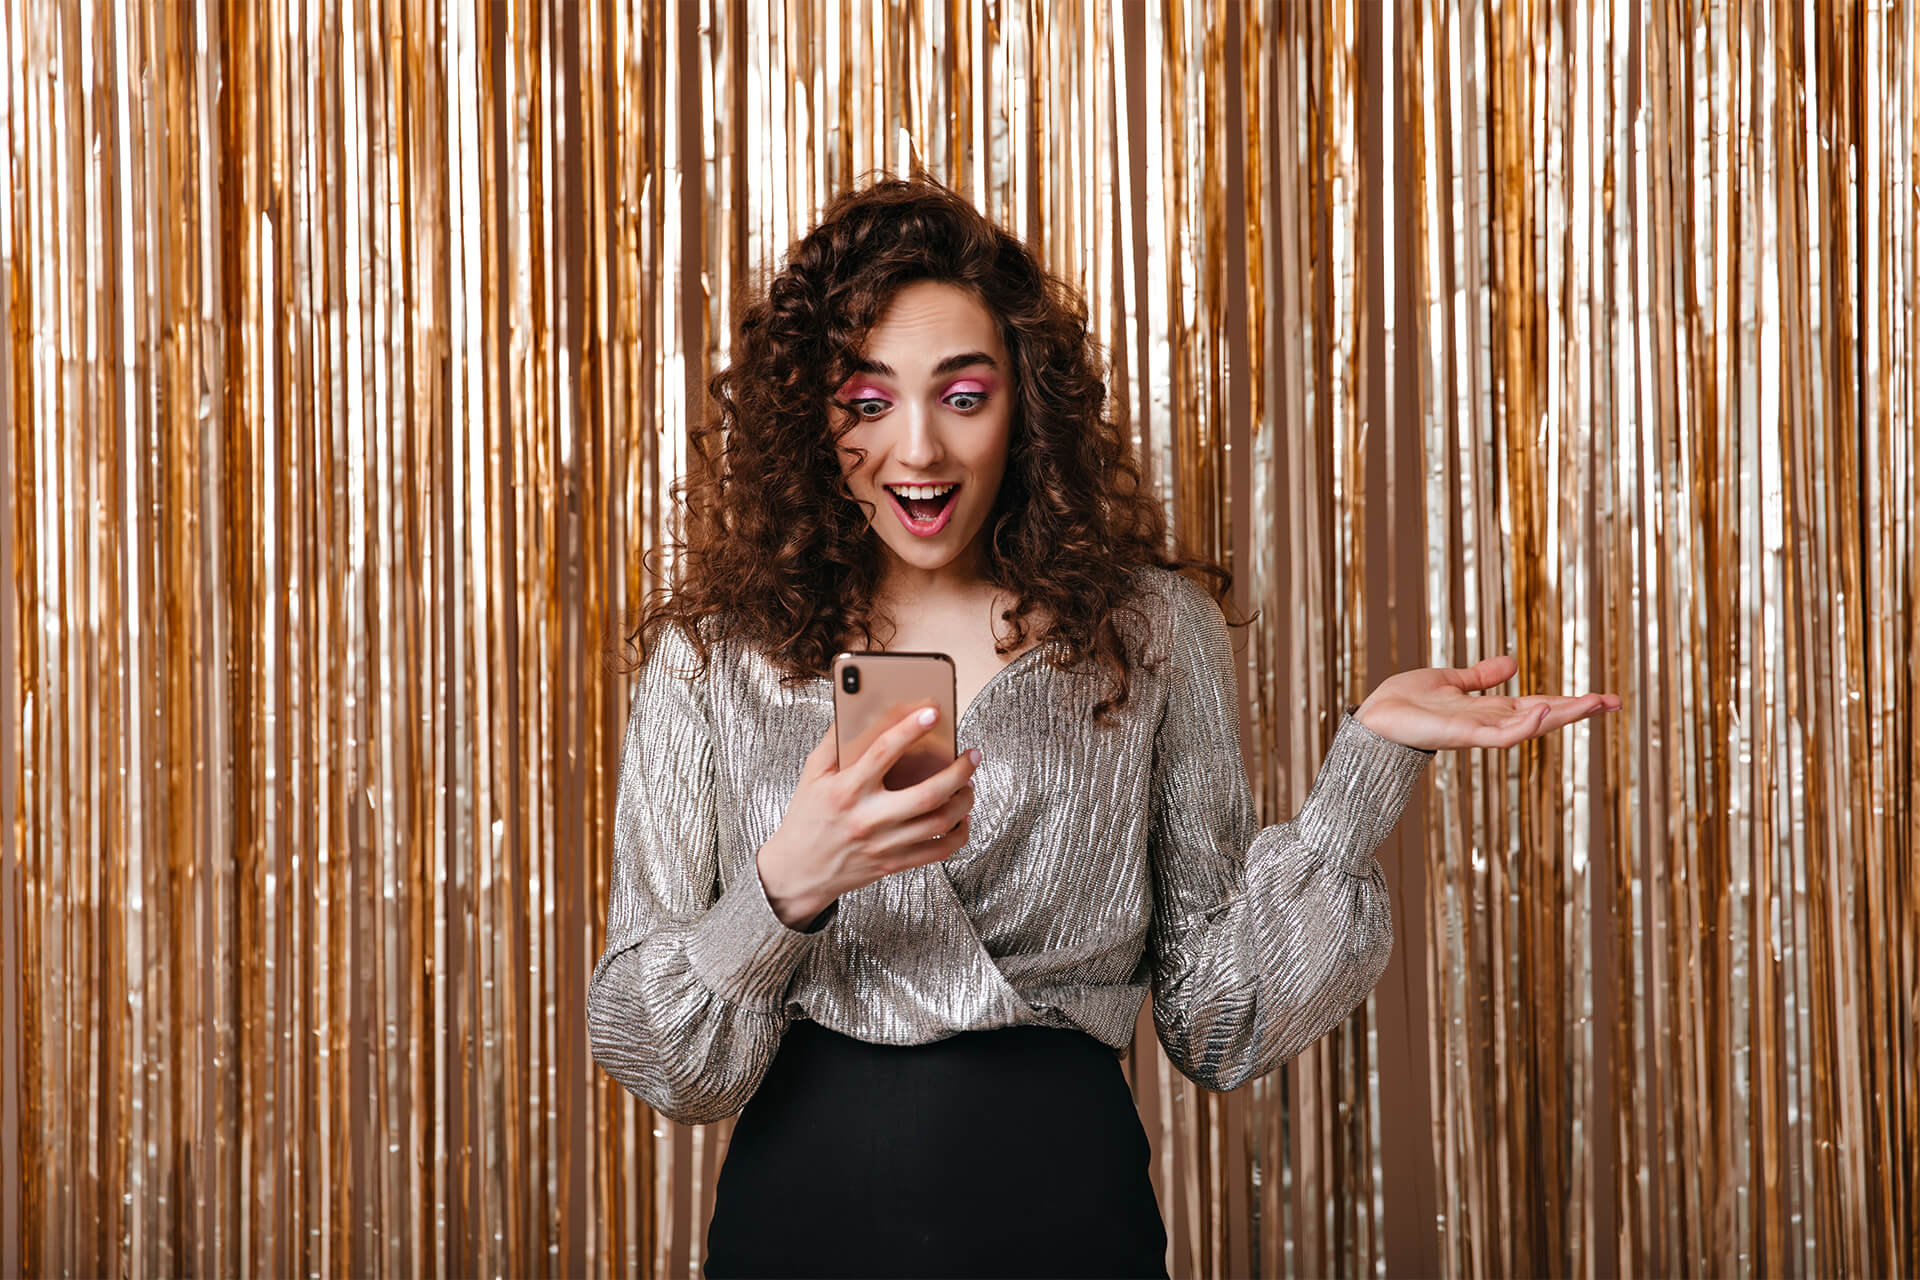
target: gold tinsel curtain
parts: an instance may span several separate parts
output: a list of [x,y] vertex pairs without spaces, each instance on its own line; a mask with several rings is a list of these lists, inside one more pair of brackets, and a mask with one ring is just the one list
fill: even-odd
[[833,193],[868,172],[924,168],[963,190],[1087,292],[1118,407],[1184,542],[1230,562],[1243,608],[1247,760],[1269,822],[1303,799],[1341,705],[1393,670],[1516,653],[1522,690],[1619,691],[1627,710],[1515,751],[1446,753],[1382,857],[1396,894],[1396,959],[1362,1011],[1287,1067],[1228,1096],[1200,1092],[1166,1066],[1146,1016],[1128,1068],[1149,1131],[1174,1274],[1920,1274],[1920,767],[1914,737],[1920,416],[1920,19],[1913,4],[1098,3],[940,0],[352,0],[339,4],[6,0],[0,30],[0,469],[0,1273],[694,1274],[728,1127],[664,1122],[594,1072],[581,1013],[603,907],[625,683],[598,662],[608,632],[648,585],[704,378],[724,361],[736,302]]

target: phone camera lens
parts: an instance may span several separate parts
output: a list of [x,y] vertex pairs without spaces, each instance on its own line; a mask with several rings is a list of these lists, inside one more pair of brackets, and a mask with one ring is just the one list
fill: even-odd
[[858,668],[854,666],[843,667],[842,684],[845,691],[850,694],[857,694],[859,690],[859,675]]

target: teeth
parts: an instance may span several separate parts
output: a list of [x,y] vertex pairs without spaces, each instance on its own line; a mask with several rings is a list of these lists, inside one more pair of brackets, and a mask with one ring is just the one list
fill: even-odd
[[945,495],[957,486],[950,484],[941,485],[889,485],[890,490],[903,498],[929,499]]

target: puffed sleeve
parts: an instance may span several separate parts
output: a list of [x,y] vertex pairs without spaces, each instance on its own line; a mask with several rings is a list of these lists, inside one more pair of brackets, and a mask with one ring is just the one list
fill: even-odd
[[697,688],[679,673],[692,671],[696,657],[685,634],[669,626],[640,672],[630,709],[621,758],[605,948],[589,982],[587,1017],[593,1059],[612,1077],[659,1112],[687,1124],[712,1122],[738,1112],[759,1085],[788,1025],[782,997],[794,973],[838,909],[832,904],[803,932],[786,927],[775,915],[752,863],[724,893],[719,893],[714,740]]
[[1433,753],[1383,739],[1354,720],[1349,706],[1305,803],[1293,820],[1258,829],[1240,749],[1238,705],[1230,644],[1222,611],[1196,583],[1176,577],[1172,589],[1169,693],[1154,747],[1149,851],[1155,904],[1149,947],[1154,1027],[1173,1065],[1198,1084],[1223,1092],[1266,1073],[1323,1035],[1360,1004],[1385,970],[1393,943],[1388,890],[1373,851],[1395,824]]

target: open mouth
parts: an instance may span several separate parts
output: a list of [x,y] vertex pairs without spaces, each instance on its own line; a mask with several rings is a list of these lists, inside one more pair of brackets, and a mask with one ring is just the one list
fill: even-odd
[[922,485],[885,486],[892,504],[903,525],[918,536],[932,536],[944,528],[952,513],[959,486],[955,484]]

